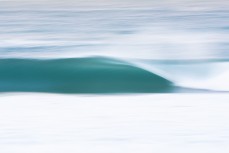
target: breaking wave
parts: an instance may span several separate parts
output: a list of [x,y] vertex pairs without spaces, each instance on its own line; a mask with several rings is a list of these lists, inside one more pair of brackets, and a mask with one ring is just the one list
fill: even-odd
[[173,83],[163,77],[140,68],[129,64],[129,63],[118,60],[98,57],[90,57],[86,58],[76,58],[44,60],[30,59],[0,59],[0,92],[43,92],[66,93],[149,93],[154,92],[158,93],[163,92],[170,92]]
[[45,59],[0,59],[0,92],[40,92],[63,93],[159,93],[182,92],[220,91],[229,91],[229,85],[226,81],[229,76],[229,72],[225,72],[225,67],[229,67],[227,62],[199,62],[193,61],[189,62],[185,61],[181,62],[173,61],[155,61],[151,62],[141,61],[132,61],[109,58],[101,57],[86,57],[82,58]]

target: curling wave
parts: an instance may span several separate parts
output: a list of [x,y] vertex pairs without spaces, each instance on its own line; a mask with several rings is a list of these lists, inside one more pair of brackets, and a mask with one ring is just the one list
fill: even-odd
[[156,74],[130,64],[130,63],[123,61],[114,59],[98,57],[89,57],[85,58],[78,58],[38,60],[39,59],[0,59],[0,92],[40,92],[63,93],[155,93],[172,92],[173,90],[172,82]]

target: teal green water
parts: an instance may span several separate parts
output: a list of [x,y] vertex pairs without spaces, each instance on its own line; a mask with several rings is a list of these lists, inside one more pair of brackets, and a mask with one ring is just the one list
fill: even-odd
[[164,78],[160,76],[129,64],[129,63],[114,59],[94,57],[87,58],[51,59],[47,60],[27,59],[0,59],[0,92],[43,92],[66,93],[151,93],[172,92],[172,83]]

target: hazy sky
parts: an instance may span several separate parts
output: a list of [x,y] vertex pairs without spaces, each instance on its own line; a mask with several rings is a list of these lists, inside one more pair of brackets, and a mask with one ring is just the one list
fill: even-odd
[[45,7],[56,8],[54,7],[71,8],[78,7],[85,8],[89,7],[89,8],[93,7],[98,8],[106,8],[133,7],[137,8],[146,7],[158,7],[185,8],[194,8],[198,9],[207,8],[222,8],[226,9],[229,8],[229,4],[227,0],[0,0],[0,8],[13,7],[25,7],[23,8],[30,7],[42,7],[47,8]]

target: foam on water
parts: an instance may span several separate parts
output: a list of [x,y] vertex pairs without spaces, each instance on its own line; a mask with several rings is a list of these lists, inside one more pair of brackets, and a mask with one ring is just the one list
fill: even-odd
[[99,95],[93,96],[77,95],[71,95],[27,93],[28,94],[1,94],[0,109],[0,131],[2,139],[0,139],[1,153],[16,153],[14,152],[27,153],[31,152],[35,153],[54,152],[59,153],[72,152],[95,153],[140,153],[143,151],[146,153],[158,152],[159,153],[171,152],[182,153],[203,153],[213,153],[217,152],[224,153],[228,153],[229,133],[228,111],[229,107],[229,94],[168,94],[118,95]]
[[171,81],[176,86],[197,89],[203,89],[215,91],[229,91],[229,85],[227,80],[229,72],[228,69],[229,65],[228,61],[202,60],[181,60],[183,61],[177,60],[170,61],[158,60],[154,61],[156,60],[151,61],[147,60],[143,60],[139,61],[129,61],[132,63],[146,70],[164,77],[165,78]]

